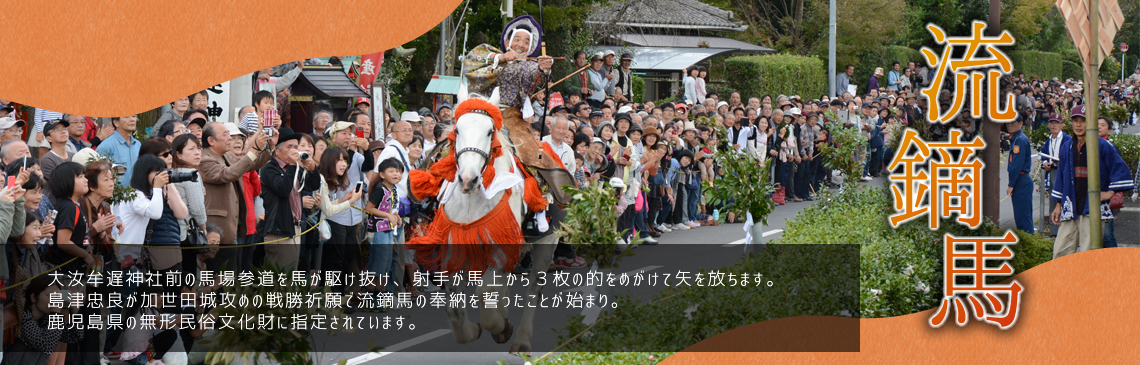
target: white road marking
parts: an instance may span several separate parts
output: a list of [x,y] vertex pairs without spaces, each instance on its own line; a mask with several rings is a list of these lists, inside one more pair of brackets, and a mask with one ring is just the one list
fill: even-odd
[[[660,265],[652,265],[637,269],[624,273],[626,275],[634,275],[640,272],[647,272],[655,270],[664,266]],[[585,286],[564,290],[561,292],[575,292],[583,290]]]
[[[778,229],[769,231],[763,233],[763,237],[766,237],[777,234],[781,233],[784,231],[781,229]],[[741,239],[721,246],[724,247],[731,247],[742,244],[744,243],[744,239]]]
[[358,365],[389,355],[393,353],[431,340],[444,335],[451,333],[451,329],[441,329],[389,346],[385,347],[386,352],[377,352],[369,353],[349,359],[345,364],[348,365]]

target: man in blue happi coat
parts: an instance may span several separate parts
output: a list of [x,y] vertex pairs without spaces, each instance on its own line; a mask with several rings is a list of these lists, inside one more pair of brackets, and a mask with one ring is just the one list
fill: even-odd
[[[1074,137],[1068,148],[1061,147],[1057,170],[1057,176],[1050,194],[1055,203],[1051,218],[1059,227],[1054,246],[1054,258],[1089,249],[1090,207],[1088,200],[1088,180],[1085,112],[1083,105],[1073,108],[1071,115],[1074,133]],[[1102,220],[1114,219],[1108,202],[1116,191],[1126,191],[1134,188],[1129,168],[1111,144],[1102,138],[1098,138],[1100,178],[1101,191],[1097,208]]]

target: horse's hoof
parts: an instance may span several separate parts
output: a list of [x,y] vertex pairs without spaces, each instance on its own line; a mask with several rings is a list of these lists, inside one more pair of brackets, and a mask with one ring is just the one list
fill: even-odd
[[508,319],[504,318],[505,324],[503,331],[498,334],[492,335],[492,338],[496,343],[501,344],[506,342],[510,339],[513,334],[513,328],[510,323]]
[[521,353],[527,356],[530,356],[530,348],[529,344],[524,344],[516,343],[510,348],[509,354],[514,355],[518,355]]

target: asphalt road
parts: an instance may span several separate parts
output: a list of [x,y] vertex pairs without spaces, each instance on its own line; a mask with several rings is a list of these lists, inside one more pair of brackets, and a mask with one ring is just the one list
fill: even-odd
[[[363,349],[370,339],[375,343],[385,347],[384,351],[401,350],[397,352],[366,353],[362,352],[322,352],[322,364],[336,363],[342,359],[350,359],[348,364],[494,364],[501,360],[511,364],[524,364],[520,357],[507,354],[512,343],[496,344],[487,333],[474,342],[461,345],[454,342],[446,314],[440,309],[400,309],[381,314],[357,312],[357,315],[372,316],[380,315],[403,316],[416,323],[417,329],[413,332],[386,332],[371,331],[368,336],[336,337],[338,341],[357,341]],[[636,255],[622,260],[616,272],[675,272],[679,270],[695,271],[701,268],[715,268],[734,262],[744,253],[744,245],[738,242],[744,238],[743,224],[727,224],[719,226],[669,232],[658,238],[661,244],[654,246],[641,246],[636,249]],[[579,314],[580,310],[558,309],[542,309],[536,312],[532,345],[532,356],[540,356],[557,347],[557,335],[553,329],[559,329],[567,324],[569,314]],[[766,241],[779,237],[786,220],[792,219],[801,210],[814,202],[790,203],[776,209],[769,218],[769,226],[764,227]],[[630,291],[616,289],[615,293],[631,293],[645,301],[662,288],[643,288]],[[664,245],[707,244],[707,250],[696,250],[688,246],[682,251]],[[512,309],[509,314],[510,321],[517,326],[521,320],[521,309]],[[550,295],[568,288],[548,285],[542,293]],[[476,347],[481,352],[457,352]],[[571,273],[588,271],[584,269],[568,269]],[[476,310],[469,310],[469,316],[477,316]],[[882,184],[882,180],[865,184]]]

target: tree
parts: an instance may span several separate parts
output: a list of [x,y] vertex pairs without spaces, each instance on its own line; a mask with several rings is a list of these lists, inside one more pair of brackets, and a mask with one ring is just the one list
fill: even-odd
[[1002,18],[1002,28],[1009,31],[1017,40],[1028,39],[1035,35],[1043,29],[1042,21],[1045,15],[1055,8],[1053,0],[1004,0],[1002,3],[1001,20]]

